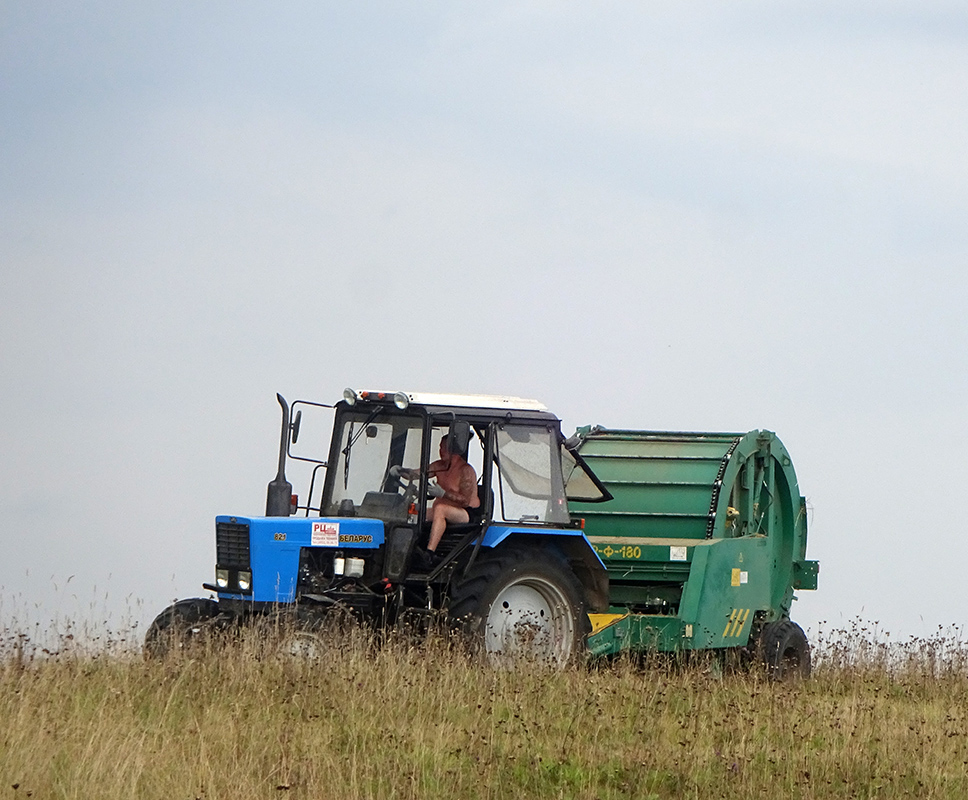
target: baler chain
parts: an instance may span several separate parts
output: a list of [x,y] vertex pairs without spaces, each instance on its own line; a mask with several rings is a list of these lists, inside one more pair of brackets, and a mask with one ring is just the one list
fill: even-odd
[[737,437],[733,441],[729,448],[724,455],[715,480],[713,484],[710,508],[707,517],[706,539],[713,539],[716,514],[720,493],[725,472],[731,457],[742,437]]

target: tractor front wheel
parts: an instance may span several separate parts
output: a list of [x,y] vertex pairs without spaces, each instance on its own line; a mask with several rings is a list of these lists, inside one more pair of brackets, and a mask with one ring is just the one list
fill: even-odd
[[211,632],[213,628],[212,622],[218,614],[218,604],[215,600],[200,598],[192,598],[178,601],[159,614],[148,628],[145,638],[144,649],[145,656],[151,658],[163,658],[175,652],[183,651],[199,646]]
[[269,618],[263,622],[265,629],[262,635],[278,659],[285,661],[320,661],[328,652],[327,637],[323,636],[325,628],[323,618],[309,614],[300,614],[294,610]]

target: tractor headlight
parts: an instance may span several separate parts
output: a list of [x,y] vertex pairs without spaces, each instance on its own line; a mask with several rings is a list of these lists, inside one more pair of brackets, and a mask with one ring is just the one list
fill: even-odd
[[394,396],[394,404],[401,410],[405,410],[409,407],[410,400],[409,396],[403,392],[397,392]]
[[218,569],[216,572],[216,584],[219,588],[224,589],[228,587],[229,581],[229,575],[228,570],[222,569]]
[[344,401],[349,405],[355,405],[358,399],[356,391],[351,388],[346,388],[343,393]]
[[240,571],[238,575],[238,585],[240,590],[247,591],[251,588],[251,572],[247,571]]

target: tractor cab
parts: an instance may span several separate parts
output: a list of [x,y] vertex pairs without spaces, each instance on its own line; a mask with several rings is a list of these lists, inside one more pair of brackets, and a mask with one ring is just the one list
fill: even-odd
[[[382,550],[382,570],[372,575],[395,583],[410,577],[446,578],[449,566],[479,550],[488,532],[492,539],[505,531],[540,534],[550,529],[580,529],[568,514],[568,499],[590,502],[611,497],[562,437],[559,419],[538,401],[514,397],[345,390],[343,400],[335,405],[328,456],[325,460],[294,450],[302,413],[319,405],[297,400],[290,409],[282,398],[283,426],[279,473],[268,489],[267,516],[305,515],[338,521],[369,520],[382,522],[385,546]],[[476,483],[473,495],[464,505],[467,521],[447,523],[432,568],[413,557],[427,546],[431,525],[428,514],[441,490],[431,468],[447,464],[451,453],[471,466]],[[307,502],[300,506],[285,475],[286,458],[313,463]]]

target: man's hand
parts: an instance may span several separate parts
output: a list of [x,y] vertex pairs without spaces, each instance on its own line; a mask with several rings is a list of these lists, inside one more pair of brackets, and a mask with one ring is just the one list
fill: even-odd
[[445,496],[446,492],[442,487],[434,483],[430,483],[432,484],[428,484],[428,495],[434,498],[439,498]]
[[393,465],[389,470],[389,475],[394,478],[398,479],[402,477],[411,478],[411,471],[401,465]]

